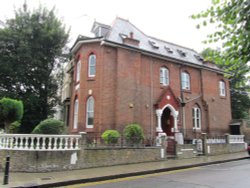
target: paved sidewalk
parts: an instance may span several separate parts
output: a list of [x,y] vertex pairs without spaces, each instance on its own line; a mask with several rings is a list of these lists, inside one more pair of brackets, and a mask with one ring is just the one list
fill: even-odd
[[[186,168],[190,167],[199,166],[224,162],[242,159],[249,157],[247,152],[240,152],[238,153],[227,154],[212,156],[201,156],[196,158],[186,159],[170,159],[162,161],[141,163],[124,165],[119,165],[115,166],[94,168],[78,170],[64,171],[60,172],[38,173],[18,173],[10,172],[9,185],[3,186],[1,181],[0,183],[0,187],[53,187],[67,185],[71,183],[80,183],[97,181],[118,178],[131,176],[136,175],[140,175],[166,171]],[[3,179],[3,172],[0,172],[0,181],[4,180]]]

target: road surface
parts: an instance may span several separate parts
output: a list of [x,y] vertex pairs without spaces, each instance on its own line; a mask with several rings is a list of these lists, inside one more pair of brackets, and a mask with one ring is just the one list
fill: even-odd
[[250,187],[250,159],[243,160],[213,165],[173,171],[166,172],[125,178],[89,183],[67,186],[73,188],[137,188],[246,188]]

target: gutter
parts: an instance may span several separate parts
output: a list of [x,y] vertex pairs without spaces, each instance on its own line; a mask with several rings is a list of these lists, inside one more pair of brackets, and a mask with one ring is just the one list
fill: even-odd
[[107,40],[103,37],[96,37],[98,38],[83,39],[76,42],[73,46],[70,51],[73,53],[74,53],[79,49],[82,44],[92,43],[99,42],[101,46],[104,45],[115,47],[124,48],[122,49],[132,50],[147,56],[152,56],[150,57],[158,58],[163,60],[167,60],[175,63],[201,69],[210,70],[208,71],[216,72],[222,74],[226,74],[230,75],[230,74],[225,72],[225,71],[220,70],[211,68],[203,65],[198,65],[188,61],[184,61],[179,59],[174,58],[161,55],[156,53],[150,52],[146,50],[140,49],[136,47],[131,46],[124,44],[117,43],[109,40]]
[[99,37],[97,38],[93,38],[80,40],[75,43],[70,50],[73,54],[74,53],[79,49],[82,44],[93,43],[97,42],[101,42],[103,41],[103,37]]
[[101,39],[101,45],[105,45],[114,47],[118,47],[129,50],[133,50],[142,54],[145,55],[161,59],[170,61],[175,63],[192,67],[197,68],[199,68],[215,72],[222,74],[229,74],[225,72],[224,71],[215,69],[202,65],[198,65],[191,62],[185,61],[178,59],[173,58],[160,55],[156,53],[151,52],[131,46],[125,44],[121,44],[111,41],[103,39],[102,41]]

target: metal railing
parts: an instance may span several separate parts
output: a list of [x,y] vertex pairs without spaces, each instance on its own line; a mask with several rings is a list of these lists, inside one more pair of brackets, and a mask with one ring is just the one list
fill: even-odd
[[[113,147],[130,147],[131,145],[126,140],[124,135],[122,133],[117,143],[113,144],[109,144],[105,143],[101,136],[103,134],[100,132],[90,132],[86,134],[86,147],[90,148],[99,147],[108,147],[106,146]],[[156,138],[154,137],[150,137],[150,135],[146,133],[144,135],[144,138],[138,146],[150,146],[148,147],[157,145],[156,144]]]

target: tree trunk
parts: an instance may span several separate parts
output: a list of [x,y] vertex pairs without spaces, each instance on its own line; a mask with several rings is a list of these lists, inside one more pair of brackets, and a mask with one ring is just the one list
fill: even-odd
[[9,133],[9,131],[10,123],[6,122],[4,122],[4,127],[5,133]]

